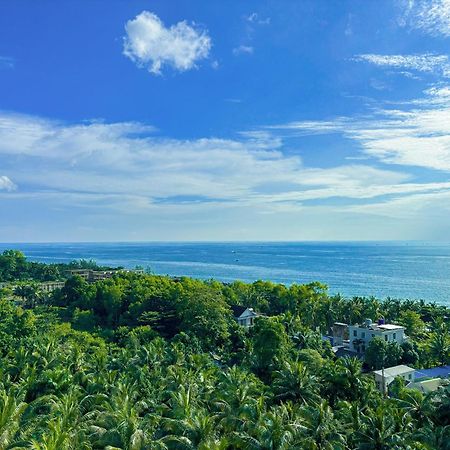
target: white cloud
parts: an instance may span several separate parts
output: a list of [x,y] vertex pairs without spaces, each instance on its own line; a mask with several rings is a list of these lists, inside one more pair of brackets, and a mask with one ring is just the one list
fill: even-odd
[[2,176],[0,176],[0,190],[13,191],[18,187],[12,182],[10,178],[4,175]]
[[194,25],[189,25],[185,20],[167,28],[158,16],[148,11],[144,11],[125,24],[126,36],[124,40],[124,54],[141,67],[146,67],[151,73],[160,74],[163,66],[168,65],[179,71],[184,71],[194,68],[198,61],[207,57],[211,47],[211,40],[206,30],[202,30]]
[[[429,54],[411,55],[391,55],[369,54],[363,54],[355,56],[355,60],[368,62],[383,67],[390,67],[400,69],[406,69],[415,70],[420,72],[437,73],[449,78],[450,78],[450,63],[447,55],[437,55],[427,53]],[[407,71],[404,75],[408,76],[410,75]]]
[[251,46],[241,45],[233,49],[233,54],[237,56],[237,55],[248,54],[253,54],[254,50],[255,49]]
[[450,172],[450,90],[448,86],[438,86],[425,91],[425,97],[403,105],[403,109],[382,109],[377,111],[370,116],[350,118],[340,118],[330,121],[295,122],[280,126],[279,128],[302,134],[316,134],[341,133],[345,136],[359,143],[365,154],[376,158],[385,163],[407,166],[416,166],[443,171]]
[[261,18],[259,14],[255,12],[252,13],[246,17],[246,20],[251,23],[261,25],[269,25],[271,21],[271,18],[269,17]]
[[[415,177],[405,172],[362,164],[348,164],[325,168],[305,166],[299,154],[284,151],[283,142],[273,131],[258,130],[238,134],[234,139],[209,138],[186,140],[156,137],[153,127],[138,123],[97,123],[68,124],[35,117],[0,112],[0,158],[3,168],[10,178],[0,177],[2,207],[18,210],[28,209],[39,210],[40,216],[60,217],[71,231],[75,223],[84,227],[94,226],[98,232],[97,239],[131,239],[130,235],[119,230],[139,231],[138,238],[184,239],[188,237],[218,239],[239,239],[300,238],[296,231],[301,229],[312,238],[336,237],[335,224],[342,219],[341,238],[361,238],[361,222],[377,220],[374,216],[405,215],[409,197],[416,198],[414,205],[422,199],[450,197],[450,181],[419,182]],[[319,125],[314,122],[291,124],[290,131],[295,131],[298,126],[302,135],[317,126],[319,132],[328,132],[332,128],[362,142],[373,139],[386,139],[385,130],[399,128],[398,121],[412,119],[401,111],[379,112],[384,116],[377,129],[366,117],[363,123],[344,118]],[[370,229],[372,238],[393,236],[376,222]],[[437,87],[427,96],[446,97],[445,87]],[[354,218],[359,227],[349,228],[349,217]],[[20,191],[13,192],[15,186],[11,179],[21,186]],[[26,239],[34,239],[34,231],[30,229]],[[429,126],[441,128],[438,122],[432,120]],[[259,225],[256,230],[251,229],[256,217]],[[94,240],[93,234],[80,234]],[[425,108],[440,108],[444,103]],[[396,200],[398,207],[388,205]],[[373,203],[373,209],[362,207]],[[117,227],[110,229],[112,219]],[[64,219],[66,213],[72,220]]]
[[450,0],[403,0],[403,11],[399,21],[401,26],[408,26],[417,29],[434,36],[442,35],[445,37],[450,37]]
[[[21,162],[11,173],[20,185],[37,187],[34,192],[84,195],[89,203],[99,195],[117,198],[122,197],[126,205],[130,198],[140,198],[135,204],[147,208],[162,200],[169,203],[192,202],[218,202],[233,204],[258,204],[264,209],[274,203],[298,202],[339,197],[346,198],[369,198],[396,193],[405,193],[450,188],[447,184],[416,184],[410,182],[410,177],[405,173],[353,164],[328,168],[305,167],[299,155],[287,155],[282,152],[282,140],[265,131],[242,132],[237,139],[206,138],[194,140],[182,140],[154,137],[152,127],[137,123],[117,123],[65,124],[28,116],[13,115],[4,113],[0,115],[0,154],[4,163],[20,158]],[[23,189],[20,195],[28,195]]]
[[360,213],[388,217],[398,219],[404,218],[409,220],[418,219],[422,219],[435,220],[442,223],[447,223],[450,211],[450,189],[445,190],[439,190],[427,192],[419,192],[413,195],[390,198],[389,199],[372,203],[357,205],[351,205],[343,209],[347,212]]

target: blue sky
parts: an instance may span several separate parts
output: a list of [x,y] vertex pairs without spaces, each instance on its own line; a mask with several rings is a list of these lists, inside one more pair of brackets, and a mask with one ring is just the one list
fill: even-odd
[[450,0],[331,1],[327,0],[220,1],[216,0],[132,1],[14,1],[0,3],[0,241],[255,240],[371,240],[394,239],[447,240],[450,221]]

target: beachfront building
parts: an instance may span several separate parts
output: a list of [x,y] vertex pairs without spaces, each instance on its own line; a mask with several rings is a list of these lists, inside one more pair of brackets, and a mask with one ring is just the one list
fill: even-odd
[[415,369],[405,365],[399,365],[380,370],[374,371],[375,381],[378,391],[386,393],[389,385],[393,382],[395,378],[400,377],[404,379],[408,383],[414,382]]
[[111,278],[117,274],[121,274],[132,273],[141,275],[145,273],[144,270],[140,269],[129,270],[125,269],[98,270],[97,270],[85,269],[75,269],[67,271],[67,277],[79,276],[89,282],[94,282],[103,280]]
[[383,319],[380,319],[376,324],[367,318],[363,325],[356,324],[348,327],[349,343],[349,350],[354,353],[363,354],[371,340],[376,337],[380,338],[387,342],[396,342],[401,345],[405,340],[405,328],[399,325],[389,324],[385,324]]
[[64,287],[65,283],[64,281],[47,281],[49,282],[44,282],[38,283],[37,288],[41,291],[46,293],[50,293],[58,289],[62,289]]
[[[46,293],[51,293],[57,289],[61,289],[64,287],[65,281],[50,281],[44,282],[26,281],[19,284],[21,284],[30,286],[35,287],[38,291]],[[18,285],[17,283],[9,282],[0,283],[0,288],[9,288],[14,291]]]
[[231,307],[235,319],[238,323],[240,325],[247,328],[254,326],[254,320],[260,315],[254,311],[253,308],[249,308],[244,306],[236,305],[232,305]]

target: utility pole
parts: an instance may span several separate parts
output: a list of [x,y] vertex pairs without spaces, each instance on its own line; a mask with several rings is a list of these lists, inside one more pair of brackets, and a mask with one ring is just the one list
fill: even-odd
[[386,383],[385,380],[385,365],[386,357],[386,353],[383,349],[382,354],[382,388],[384,397],[387,397]]

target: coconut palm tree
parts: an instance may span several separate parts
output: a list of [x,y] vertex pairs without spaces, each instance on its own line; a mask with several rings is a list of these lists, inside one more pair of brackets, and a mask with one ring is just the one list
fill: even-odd
[[427,426],[419,429],[414,435],[415,439],[420,442],[426,445],[426,448],[432,450],[436,449],[443,450],[450,450],[450,425],[445,426],[439,426],[435,427],[431,426]]
[[0,448],[5,449],[11,445],[18,436],[21,425],[21,419],[28,405],[23,400],[23,393],[19,392],[15,393],[13,392],[7,393],[4,389],[0,393]]
[[331,408],[326,401],[322,401],[318,405],[312,406],[305,406],[299,411],[302,419],[301,423],[304,428],[304,435],[301,448],[313,450],[340,450],[346,448],[346,441],[344,433],[341,430],[342,428],[335,417]]
[[304,429],[298,418],[294,418],[292,412],[292,406],[281,405],[268,411],[261,415],[260,419],[245,430],[233,432],[231,439],[233,444],[233,448],[255,450],[275,450],[300,449],[301,434]]
[[362,450],[390,450],[403,443],[403,434],[396,426],[396,422],[393,416],[395,409],[392,407],[388,407],[387,403],[383,403],[374,410],[368,410],[362,417],[362,424],[361,429],[357,431],[358,448]]
[[435,361],[442,365],[447,364],[450,360],[450,333],[448,325],[442,320],[435,321],[434,328],[431,338],[430,347],[430,354],[434,357]]
[[305,404],[316,403],[319,399],[317,377],[309,373],[306,367],[301,362],[295,361],[292,362],[286,361],[281,370],[275,371],[273,375],[274,379],[272,386],[276,399],[282,401],[291,400]]
[[154,417],[149,416],[145,418],[142,413],[148,408],[145,400],[139,398],[139,393],[135,385],[131,385],[120,383],[114,388],[111,396],[108,401],[103,404],[104,408],[97,413],[92,425],[90,426],[91,436],[95,446],[101,446],[126,450],[145,450],[151,441],[151,420]]

